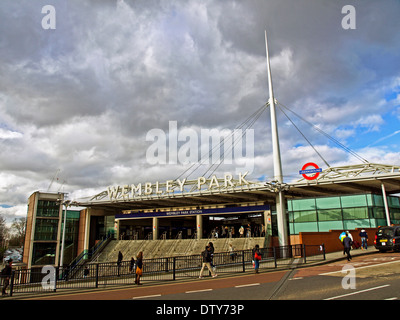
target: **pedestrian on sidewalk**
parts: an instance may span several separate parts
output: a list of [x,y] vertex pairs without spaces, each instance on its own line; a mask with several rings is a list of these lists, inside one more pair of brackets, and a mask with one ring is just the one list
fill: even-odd
[[229,249],[231,260],[234,261],[236,254],[234,251],[234,246],[233,248],[232,244],[229,244]]
[[259,247],[258,243],[253,249],[252,251],[252,255],[254,263],[255,273],[259,273],[259,263],[262,258],[259,248]]
[[142,278],[143,270],[143,253],[141,250],[137,256],[136,265],[136,277],[135,284],[140,285],[141,285],[140,280],[141,276]]
[[210,241],[208,245],[210,249],[211,259],[210,264],[214,272],[216,271],[216,267],[213,262],[214,254],[215,249],[213,243],[211,242]]
[[361,249],[363,249],[367,250],[368,245],[367,243],[368,239],[368,235],[366,231],[364,230],[366,229],[362,229],[360,233],[359,234],[359,235],[361,239]]
[[135,270],[135,260],[133,256],[132,257],[130,263],[130,271],[131,273],[135,272],[136,268]]
[[1,272],[1,276],[3,279],[2,296],[6,296],[8,295],[6,292],[7,289],[9,285],[11,276],[12,274],[12,264],[13,260],[10,258],[7,263],[7,264],[3,270]]
[[202,252],[202,256],[203,262],[199,277],[200,278],[202,278],[203,270],[204,272],[205,267],[207,267],[211,274],[213,278],[217,276],[217,274],[213,271],[210,263],[211,261],[211,248],[208,246],[206,246],[204,251]]
[[352,258],[351,254],[350,253],[352,245],[352,239],[351,239],[348,234],[343,240],[343,242],[344,250],[347,255],[347,259],[349,262]]
[[123,258],[123,255],[121,251],[120,250],[118,254],[117,265],[117,276],[120,276],[120,269]]

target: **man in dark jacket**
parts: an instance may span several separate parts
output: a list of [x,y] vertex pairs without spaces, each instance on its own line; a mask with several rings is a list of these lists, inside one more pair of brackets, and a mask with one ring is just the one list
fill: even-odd
[[212,261],[211,253],[211,249],[210,246],[206,246],[204,251],[202,253],[203,264],[202,265],[202,269],[201,269],[199,278],[202,278],[202,275],[205,267],[207,266],[207,267],[212,275],[212,277],[216,277],[217,276],[212,269],[210,262]]
[[13,260],[9,258],[8,263],[1,273],[1,277],[3,278],[3,285],[2,292],[2,296],[6,296],[6,290],[10,282],[10,280],[12,272],[12,264]]
[[347,255],[347,259],[349,262],[352,258],[350,252],[352,244],[352,242],[351,238],[347,235],[343,240],[344,251]]

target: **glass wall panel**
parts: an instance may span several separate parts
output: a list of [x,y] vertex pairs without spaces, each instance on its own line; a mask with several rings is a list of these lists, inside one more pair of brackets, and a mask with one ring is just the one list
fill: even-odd
[[398,209],[391,209],[390,212],[391,223],[396,224],[398,224],[400,219],[400,210]]
[[374,204],[373,200],[373,196],[370,194],[366,194],[367,201],[367,205],[370,207],[372,207]]
[[336,221],[342,220],[342,213],[341,209],[327,209],[325,210],[318,210],[318,221],[331,221],[338,220]]
[[373,210],[373,217],[376,219],[385,219],[385,209],[381,207],[374,207]]
[[342,196],[341,199],[342,206],[343,208],[352,207],[358,207],[367,206],[367,204],[366,195],[355,195],[351,196]]
[[297,212],[293,212],[293,222],[297,223],[300,222],[312,222],[317,221],[316,216],[316,212],[314,211],[295,211]]
[[56,243],[34,243],[33,245],[32,264],[35,265],[50,265],[55,263]]
[[364,208],[360,207],[362,208],[343,208],[343,218],[344,220],[363,219],[367,219],[368,217],[368,210],[365,206]]
[[362,219],[358,220],[345,220],[343,221],[344,227],[344,229],[353,229],[365,227],[365,228],[369,228],[370,226],[370,220],[368,219]]
[[375,195],[374,193],[373,197],[374,203],[375,206],[379,206],[383,207],[384,205],[383,200],[383,196],[381,195]]
[[340,208],[341,204],[340,203],[340,198],[338,197],[328,197],[326,198],[317,198],[316,201],[317,209],[327,209],[336,208]]
[[305,222],[301,223],[294,223],[294,229],[296,234],[298,234],[300,232],[317,232],[318,230],[318,226],[317,222]]
[[287,210],[290,211],[288,212],[293,211],[292,204],[292,200],[288,200],[287,203]]
[[35,231],[34,240],[52,240],[56,241],[57,239],[58,223],[58,219],[47,219],[37,218],[35,224]]
[[315,203],[315,199],[300,199],[302,200],[297,200],[292,202],[293,210],[294,211],[313,210],[315,210],[316,206]]
[[387,198],[388,202],[388,206],[392,208],[400,208],[399,199],[400,198],[390,196],[388,197]]
[[38,201],[37,212],[37,217],[59,217],[60,206],[56,201],[40,200]]
[[343,221],[341,220],[339,221],[322,221],[318,222],[319,231],[322,232],[326,232],[330,230],[343,230]]

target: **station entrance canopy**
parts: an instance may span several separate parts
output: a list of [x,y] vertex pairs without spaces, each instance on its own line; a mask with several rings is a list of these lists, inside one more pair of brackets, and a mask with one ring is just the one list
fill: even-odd
[[150,182],[120,186],[111,186],[104,191],[92,197],[75,201],[73,204],[80,206],[102,209],[110,212],[109,214],[117,214],[127,210],[145,210],[164,209],[180,207],[195,207],[199,209],[207,206],[218,205],[222,206],[234,203],[275,203],[276,193],[283,190],[287,199],[295,199],[313,197],[324,197],[365,193],[381,194],[384,189],[387,195],[400,193],[400,166],[367,163],[365,164],[336,167],[331,167],[323,170],[315,180],[308,180],[302,179],[288,183],[279,183],[275,181],[250,181],[245,173],[236,175],[226,174],[221,178],[217,178],[215,175],[208,179],[201,177],[193,180],[181,179],[150,183]]

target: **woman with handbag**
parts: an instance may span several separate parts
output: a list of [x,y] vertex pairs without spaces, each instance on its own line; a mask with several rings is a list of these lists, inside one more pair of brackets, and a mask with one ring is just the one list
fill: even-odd
[[259,245],[255,245],[255,247],[252,252],[253,254],[253,259],[254,263],[255,273],[258,273],[259,265],[259,263],[262,258],[259,248]]
[[140,285],[141,285],[140,280],[141,277],[143,272],[143,253],[141,250],[137,256],[136,265],[136,277],[135,284]]

